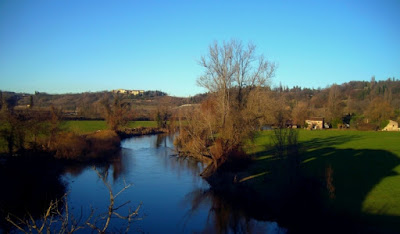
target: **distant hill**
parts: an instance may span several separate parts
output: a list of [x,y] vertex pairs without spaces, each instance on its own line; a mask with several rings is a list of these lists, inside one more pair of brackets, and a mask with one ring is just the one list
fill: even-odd
[[133,118],[140,120],[144,120],[153,119],[155,111],[161,108],[173,108],[181,105],[188,104],[199,103],[205,95],[197,95],[193,97],[187,98],[169,96],[165,93],[161,91],[151,91],[145,91],[137,95],[116,93],[111,91],[76,93],[58,94],[50,94],[42,92],[35,92],[35,94],[19,93],[4,91],[1,92],[0,101],[1,99],[0,107],[3,105],[7,105],[14,108],[16,111],[31,108],[38,110],[46,111],[52,106],[62,110],[64,114],[64,117],[82,119],[104,119],[104,110],[101,102],[105,99],[111,101],[118,95],[122,97],[124,101],[130,104]]
[[[269,97],[265,104],[265,108],[269,110],[270,116],[270,122],[275,122],[275,112],[284,112],[286,118],[299,125],[304,124],[304,120],[309,117],[324,117],[325,121],[336,126],[337,124],[353,122],[353,124],[372,123],[376,126],[382,125],[384,120],[389,119],[400,121],[400,80],[392,78],[382,81],[377,81],[373,78],[369,81],[352,81],[341,84],[334,84],[326,88],[320,89],[303,88],[298,86],[291,88],[280,86],[272,89],[267,86],[264,91]],[[8,92],[2,91],[0,95],[1,105],[6,105],[14,106],[16,110],[27,108],[33,104],[33,108],[44,110],[53,106],[63,110],[66,117],[92,119],[100,119],[104,118],[102,100],[113,100],[115,95],[122,95],[124,101],[130,104],[132,118],[139,120],[145,120],[154,119],[155,113],[162,109],[172,109],[185,104],[199,104],[210,95],[206,93],[186,98],[169,96],[165,93],[160,91],[145,91],[139,95],[127,94],[116,94],[111,91],[62,94],[50,94],[38,92],[33,94]]]

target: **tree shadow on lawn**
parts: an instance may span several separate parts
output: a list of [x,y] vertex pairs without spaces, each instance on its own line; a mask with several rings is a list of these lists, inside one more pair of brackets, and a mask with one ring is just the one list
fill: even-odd
[[[342,135],[340,136],[335,136],[323,138],[314,138],[310,140],[306,141],[299,142],[299,147],[301,151],[308,150],[313,150],[321,148],[331,147],[339,145],[362,138],[362,136],[358,135]],[[265,149],[252,154],[250,155],[256,159],[263,159],[263,156],[269,155],[273,155],[274,153],[273,146],[271,145],[267,145],[263,148]]]
[[[295,182],[287,178],[293,177],[292,173],[293,167],[288,166],[288,160],[280,160],[273,156],[273,150],[267,148],[263,151],[253,155],[257,163],[253,164],[252,173],[269,172],[261,179],[253,180],[253,183],[258,184],[256,188],[276,209],[281,209],[278,213],[278,219],[283,218],[283,223],[293,230],[310,231],[309,226],[319,222],[313,231],[319,232],[323,228],[333,228],[332,231],[339,231],[350,225],[354,231],[378,232],[400,232],[400,204],[396,190],[400,185],[400,176],[394,169],[400,165],[400,157],[388,151],[383,150],[355,149],[338,149],[334,146],[360,139],[359,135],[345,135],[322,138],[316,138],[300,143],[299,147],[301,159],[300,172],[301,178]],[[374,195],[367,196],[378,186],[380,191]],[[379,185],[387,177],[390,181],[385,180],[384,186]],[[315,223],[310,224],[311,219]]]
[[[330,195],[324,197],[323,203],[328,206],[328,209],[350,220],[357,220],[368,221],[368,225],[388,226],[390,228],[397,222],[397,228],[400,232],[400,216],[392,216],[387,213],[390,209],[391,213],[400,214],[400,203],[394,204],[389,203],[389,198],[386,203],[381,200],[387,197],[396,199],[397,195],[390,189],[383,191],[384,196],[367,197],[370,192],[386,178],[394,176],[397,178],[394,183],[385,186],[393,187],[400,186],[400,175],[394,170],[400,163],[400,158],[390,152],[383,150],[366,150],[344,149],[338,149],[331,147],[325,147],[303,153],[303,161],[301,169],[305,177],[317,179],[325,187],[327,192],[330,185]],[[367,201],[370,209],[366,210],[363,205]],[[330,182],[328,182],[328,172],[330,169]],[[394,224],[393,220],[397,220]]]
[[[345,135],[343,136],[335,136],[324,138],[314,138],[308,141],[299,142],[298,148],[302,161],[312,160],[316,155],[309,153],[318,149],[322,149],[339,145],[361,138],[360,136],[354,135]],[[272,172],[278,168],[285,167],[285,163],[275,157],[275,151],[273,145],[266,145],[263,150],[251,154],[251,156],[256,163],[252,164],[250,170],[252,174],[268,173]]]

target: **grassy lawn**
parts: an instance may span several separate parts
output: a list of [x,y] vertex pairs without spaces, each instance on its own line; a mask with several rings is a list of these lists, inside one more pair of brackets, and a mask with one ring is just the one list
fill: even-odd
[[[81,121],[66,121],[63,126],[64,128],[77,133],[87,133],[94,132],[94,131],[107,129],[107,125],[105,121],[100,121],[85,120]],[[136,121],[132,122],[129,122],[127,127],[131,128],[144,127],[157,127],[157,125],[156,121]]]
[[[319,131],[300,130],[299,137],[299,142],[301,146],[301,170],[304,175],[324,181],[327,168],[331,167],[333,171],[333,185],[335,189],[332,206],[336,211],[350,215],[376,217],[372,219],[384,219],[381,217],[396,217],[400,218],[400,132],[370,132],[333,130]],[[255,161],[250,170],[252,175],[259,175],[263,173],[264,178],[269,176],[271,166],[276,161],[268,147],[271,143],[272,130],[259,133],[255,141],[247,148],[247,152],[255,155]],[[268,186],[264,184],[259,186]]]

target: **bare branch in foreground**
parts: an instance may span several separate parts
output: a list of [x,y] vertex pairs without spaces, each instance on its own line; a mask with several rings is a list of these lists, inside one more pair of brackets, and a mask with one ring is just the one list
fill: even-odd
[[[83,221],[82,207],[79,218],[75,218],[70,212],[66,193],[60,200],[51,201],[49,206],[41,218],[37,220],[29,213],[27,218],[21,218],[11,214],[6,217],[7,221],[12,224],[15,228],[24,233],[73,233],[81,229],[90,228],[100,233],[106,233],[112,220],[110,219],[115,217],[127,221],[127,225],[124,231],[126,234],[129,230],[132,222],[139,219],[138,216],[141,205],[141,202],[133,212],[130,208],[127,215],[124,216],[116,212],[121,208],[130,203],[130,201],[125,202],[115,208],[115,199],[123,192],[131,186],[131,184],[127,184],[124,179],[124,186],[115,196],[110,185],[107,180],[108,171],[102,176],[94,166],[93,169],[109,191],[109,203],[108,210],[106,213],[95,216],[95,210],[92,208],[89,216]],[[105,220],[105,223],[101,225],[97,225],[99,220]],[[64,205],[62,210],[59,203],[63,201]]]

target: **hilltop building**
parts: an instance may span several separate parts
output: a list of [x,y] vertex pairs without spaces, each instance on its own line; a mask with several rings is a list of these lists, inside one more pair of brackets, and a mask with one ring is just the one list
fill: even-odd
[[115,89],[117,90],[112,90],[113,93],[123,94],[127,94],[136,95],[134,96],[139,95],[143,95],[145,91],[143,90],[133,90],[119,89]]

